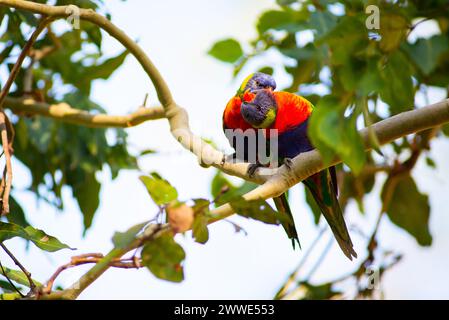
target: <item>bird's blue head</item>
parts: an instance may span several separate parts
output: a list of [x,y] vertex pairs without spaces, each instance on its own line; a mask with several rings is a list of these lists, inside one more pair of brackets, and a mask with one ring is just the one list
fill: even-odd
[[275,90],[276,86],[276,82],[272,76],[264,73],[258,72],[251,74],[247,77],[245,79],[242,83],[238,91],[238,95],[242,94],[247,91],[253,92],[264,89],[268,89]]
[[273,93],[270,89],[260,89],[257,93],[252,101],[248,102],[242,102],[240,111],[243,118],[250,125],[255,128],[261,128],[265,129],[270,127],[274,123],[276,119],[278,106],[275,97]]

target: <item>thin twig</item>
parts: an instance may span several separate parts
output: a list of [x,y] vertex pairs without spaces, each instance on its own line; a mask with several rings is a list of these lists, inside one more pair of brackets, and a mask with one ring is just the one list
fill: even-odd
[[9,283],[14,289],[22,298],[26,296],[20,292],[22,291],[19,290],[8,276],[5,271],[1,262],[0,260],[0,266],[3,276],[6,278]]
[[[25,45],[12,69],[6,82],[0,93],[0,121],[1,139],[6,161],[6,171],[7,169],[5,187],[3,191],[2,199],[1,214],[3,215],[9,213],[9,198],[12,182],[13,175],[11,161],[12,146],[14,138],[14,130],[7,116],[4,111],[3,106],[6,98],[16,78],[25,59],[39,35],[48,25],[54,18],[43,18],[36,29],[32,34],[30,38]],[[10,136],[8,138],[8,131]]]
[[31,277],[31,273],[20,263],[17,259],[7,248],[3,243],[0,243],[1,248],[3,249],[8,256],[12,259],[16,266],[18,266],[25,275],[27,277],[31,291],[34,292],[36,286],[34,282]]
[[[42,293],[47,294],[51,293],[54,283],[58,276],[65,270],[74,267],[86,264],[98,263],[102,259],[104,258],[104,255],[97,253],[90,253],[72,257],[70,262],[59,267],[50,278],[47,283],[46,287],[42,291]],[[141,260],[135,257],[124,259],[113,259],[109,264],[110,267],[130,269],[128,268],[135,268],[137,269],[142,267]]]
[[0,109],[0,128],[1,140],[5,157],[6,167],[5,166],[6,172],[6,177],[4,173],[4,179],[2,179],[2,192],[1,215],[9,214],[9,198],[12,182],[12,171],[10,145],[8,139],[8,133],[6,123],[6,114]]
[[[69,288],[63,291],[53,292],[38,297],[41,299],[76,299],[82,291],[86,288],[109,268],[114,266],[114,263],[121,260],[119,259],[128,252],[140,247],[165,232],[171,230],[168,224],[161,225],[157,224],[153,224],[148,226],[130,245],[125,248],[113,248],[108,254],[102,258],[96,258],[86,263],[95,263],[95,266],[93,267]],[[133,262],[128,264],[130,268],[136,265],[136,258],[132,257],[129,259],[125,259],[122,261],[130,260]],[[64,268],[59,273],[65,270]]]
[[332,237],[331,237],[326,245],[326,246],[318,259],[312,267],[307,276],[306,276],[304,281],[308,282],[310,279],[318,269],[329,252],[334,242],[334,238]]
[[301,260],[295,270],[289,277],[285,283],[276,295],[275,299],[280,299],[284,296],[285,296],[290,286],[295,283],[298,276],[298,275],[307,261],[309,257],[320,240],[325,233],[327,229],[327,226],[320,228],[319,232],[315,238],[312,243],[304,254]]
[[238,233],[242,232],[245,236],[248,236],[248,232],[241,226],[234,222],[228,219],[226,219],[222,220],[230,224],[234,227],[235,232]]
[[42,19],[35,31],[34,31],[22,50],[15,64],[14,65],[6,82],[0,93],[0,108],[3,108],[4,101],[10,90],[12,85],[14,82],[19,72],[24,60],[29,53],[34,43],[43,30],[47,27],[49,23],[55,19],[51,17]]

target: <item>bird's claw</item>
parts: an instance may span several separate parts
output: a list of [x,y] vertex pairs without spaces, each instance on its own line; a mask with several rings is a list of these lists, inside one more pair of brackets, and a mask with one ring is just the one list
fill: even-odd
[[223,166],[226,162],[226,160],[227,156],[224,154],[223,154],[220,164],[221,165]]
[[293,166],[293,160],[290,158],[286,158],[283,161],[283,163],[286,167],[288,170],[291,170]]
[[262,166],[259,164],[251,164],[248,166],[247,173],[250,178],[253,178],[258,168]]

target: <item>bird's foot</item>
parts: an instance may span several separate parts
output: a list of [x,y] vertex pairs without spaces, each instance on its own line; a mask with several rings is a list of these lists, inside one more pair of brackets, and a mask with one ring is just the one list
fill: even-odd
[[226,162],[227,156],[224,154],[223,154],[220,165],[222,165],[223,166]]
[[293,160],[290,158],[284,158],[283,163],[286,167],[288,170],[292,170],[293,164]]
[[258,169],[259,168],[264,166],[260,164],[251,164],[248,166],[247,173],[250,178],[253,178],[255,174]]
[[233,153],[231,154],[226,155],[224,153],[221,161],[221,165],[223,165],[228,162],[229,163],[235,163],[237,162],[236,155],[235,153]]

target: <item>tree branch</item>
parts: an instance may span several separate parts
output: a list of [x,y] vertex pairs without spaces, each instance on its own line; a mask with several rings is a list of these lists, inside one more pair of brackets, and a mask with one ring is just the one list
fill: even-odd
[[52,118],[59,121],[95,128],[101,128],[118,127],[125,128],[135,126],[149,120],[161,119],[165,117],[165,110],[161,107],[153,107],[149,108],[139,107],[137,111],[127,115],[119,116],[103,114],[92,114],[88,112],[74,108],[65,103],[53,104],[38,102],[30,98],[19,98],[7,97],[5,100],[5,107],[9,109],[17,115],[38,115]]
[[28,280],[30,289],[33,292],[35,290],[36,286],[32,278],[31,279],[31,274],[18,260],[9,250],[3,243],[0,243],[0,247],[2,248],[15,264],[15,265],[19,267],[23,273],[24,273]]
[[[51,293],[54,283],[56,279],[64,270],[77,266],[87,264],[98,263],[105,257],[101,254],[97,253],[92,253],[90,254],[85,254],[73,257],[72,257],[70,262],[64,265],[60,266],[50,278],[42,292],[42,293],[47,294]],[[135,257],[127,259],[114,259],[110,262],[109,267],[121,268],[128,269],[133,268],[137,269],[142,267],[141,261]]]
[[1,215],[8,214],[9,212],[9,198],[12,182],[13,175],[11,161],[12,146],[14,138],[14,129],[4,111],[3,106],[10,89],[15,80],[26,57],[30,51],[36,40],[44,29],[50,24],[53,18],[43,17],[25,45],[12,69],[6,82],[0,93],[0,127],[1,141],[6,160],[6,164],[5,168],[6,172],[6,177],[4,176],[7,181],[2,181],[2,186],[4,185],[2,197],[1,210]]
[[108,269],[118,260],[127,253],[140,247],[165,232],[170,232],[170,228],[168,224],[163,225],[159,224],[151,224],[144,230],[142,234],[135,239],[132,243],[125,247],[121,248],[113,248],[107,255],[100,259],[92,268],[70,287],[65,290],[42,295],[38,298],[47,300],[54,299],[76,299],[85,289]]

